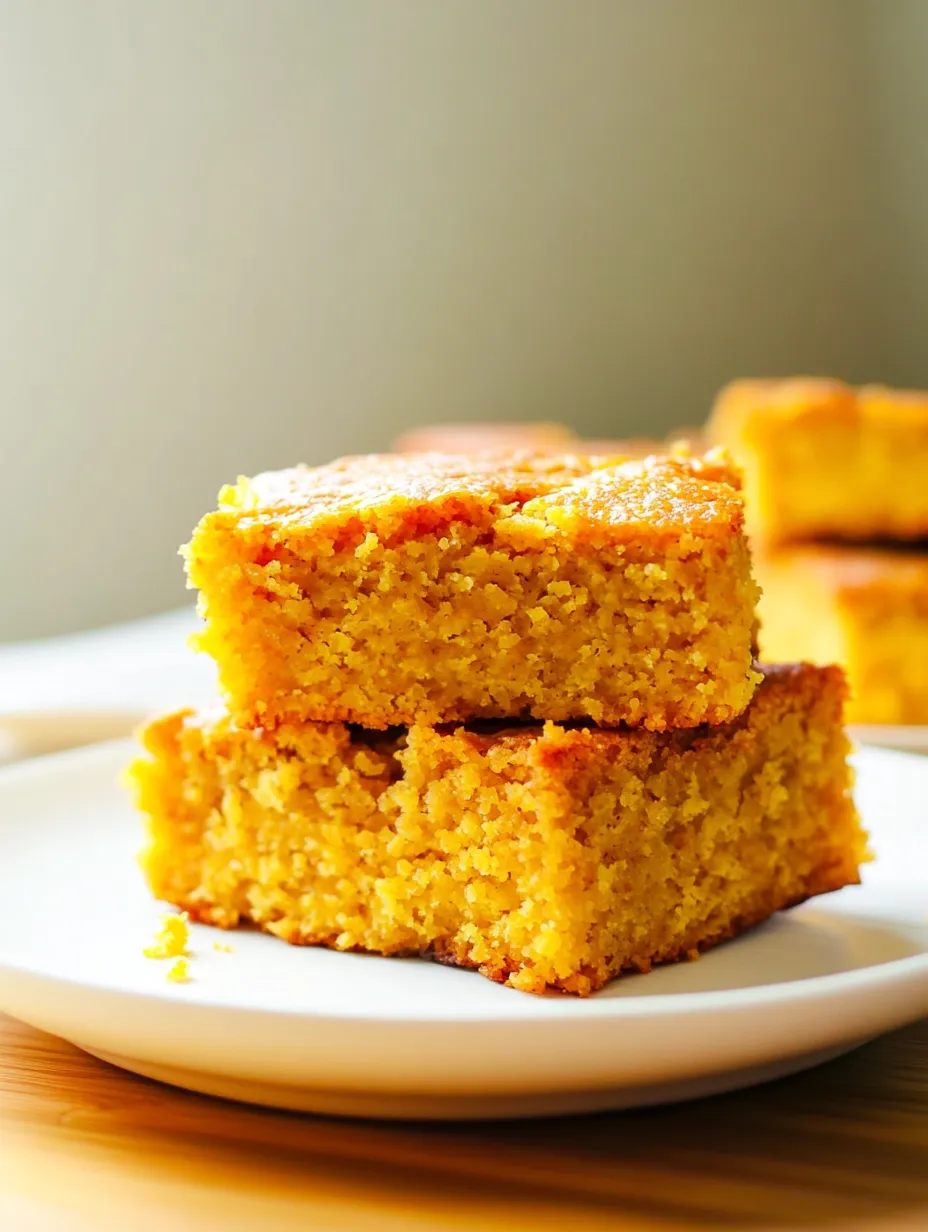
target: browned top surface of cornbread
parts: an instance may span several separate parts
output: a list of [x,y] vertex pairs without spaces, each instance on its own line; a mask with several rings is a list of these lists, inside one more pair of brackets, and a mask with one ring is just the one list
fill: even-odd
[[838,668],[768,668],[746,714],[726,726],[660,734],[547,724],[398,729],[378,735],[341,724],[283,724],[273,729],[241,729],[226,716],[201,720],[183,713],[151,725],[143,737],[151,755],[132,770],[139,802],[150,821],[144,865],[154,892],[203,920],[229,926],[248,919],[290,941],[398,953],[428,952],[533,992],[550,986],[587,993],[622,969],[642,969],[706,947],[803,898],[854,882],[866,849],[849,793],[848,746],[841,720],[846,685]]
[[724,455],[655,457],[617,462],[577,455],[553,455],[526,451],[518,453],[374,455],[346,458],[316,469],[302,466],[245,479],[221,493],[219,514],[207,515],[207,521],[229,513],[247,527],[262,527],[340,540],[372,533],[383,539],[414,537],[452,521],[479,523],[521,514],[520,529],[559,530],[620,541],[645,534],[657,535],[688,530],[703,536],[722,533],[741,525],[740,475]]
[[660,728],[727,720],[746,706],[755,683],[750,666],[755,588],[744,534],[737,473],[720,451],[696,458],[683,449],[678,454],[615,463],[588,457],[517,454],[375,456],[257,476],[221,493],[219,509],[203,518],[186,550],[190,580],[201,590],[200,608],[208,620],[199,645],[214,656],[229,706],[249,721],[293,718],[353,722],[369,727],[488,718],[583,718]]

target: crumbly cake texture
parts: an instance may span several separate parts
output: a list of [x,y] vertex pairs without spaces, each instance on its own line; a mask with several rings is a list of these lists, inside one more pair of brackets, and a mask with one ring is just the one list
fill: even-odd
[[228,707],[243,725],[291,720],[346,721],[371,729],[482,718],[591,719],[606,726],[621,723],[657,730],[726,721],[745,710],[758,679],[751,669],[751,639],[757,593],[745,537],[739,475],[721,451],[696,458],[683,449],[677,455],[618,462],[586,457],[530,454],[372,456],[260,475],[223,490],[218,509],[202,519],[184,553],[206,623],[198,645],[215,658]]
[[142,865],[154,894],[182,908],[197,920],[227,928],[249,921],[289,942],[392,954],[425,954],[532,993],[554,988],[585,996],[619,973],[691,956],[806,898],[856,882],[867,844],[852,803],[842,718],[845,684],[839,668],[768,668],[747,712],[729,725],[659,734],[638,730],[532,724],[510,729],[413,727],[405,732],[371,733],[339,724],[308,723],[242,730],[223,712],[210,716],[181,712],[155,722],[142,733],[147,754],[133,765],[129,776],[149,830]]
[[744,468],[748,532],[757,540],[773,543],[821,538],[914,540],[928,535],[928,392],[895,390],[876,385],[854,389],[832,379],[795,378],[787,380],[736,381],[718,395],[709,426],[709,438],[729,448]]
[[841,663],[847,672],[851,690],[847,721],[871,724],[928,724],[928,554],[918,549],[867,548],[845,545],[800,545],[757,553],[756,572],[764,593],[760,605],[760,649],[767,658],[801,657],[817,663]]

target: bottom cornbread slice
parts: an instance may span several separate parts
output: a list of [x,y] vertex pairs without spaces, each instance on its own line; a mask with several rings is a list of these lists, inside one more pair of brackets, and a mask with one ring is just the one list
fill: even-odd
[[142,735],[148,754],[129,771],[149,832],[142,865],[155,895],[187,910],[194,919],[229,928],[247,920],[290,942],[393,954],[425,954],[532,993],[552,988],[588,995],[619,973],[693,955],[806,898],[856,882],[867,844],[852,802],[842,715],[846,686],[839,668],[769,667],[747,712],[729,725],[668,733],[540,725],[365,732],[340,724],[304,723],[270,730],[237,728],[228,717],[179,713],[153,722]]

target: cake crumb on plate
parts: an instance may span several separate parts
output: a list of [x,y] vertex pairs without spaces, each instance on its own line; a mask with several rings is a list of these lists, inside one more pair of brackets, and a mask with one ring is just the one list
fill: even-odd
[[153,959],[184,958],[188,956],[187,948],[189,936],[188,916],[186,912],[165,914],[161,920],[161,925],[155,934],[152,943],[143,950],[145,957]]
[[185,957],[178,957],[173,963],[167,973],[167,980],[172,983],[185,983],[190,981],[189,960]]

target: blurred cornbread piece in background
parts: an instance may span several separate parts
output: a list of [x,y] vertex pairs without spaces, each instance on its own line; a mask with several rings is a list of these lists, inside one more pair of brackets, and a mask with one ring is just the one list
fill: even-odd
[[408,432],[396,439],[393,448],[398,453],[421,453],[434,452],[464,454],[494,450],[513,450],[524,448],[547,451],[566,452],[574,448],[578,438],[568,427],[556,423],[536,422],[516,423],[480,422],[468,423],[426,425]]
[[695,428],[679,428],[662,439],[646,437],[620,438],[581,438],[562,425],[539,423],[513,424],[472,423],[468,424],[426,426],[403,435],[396,440],[393,448],[400,453],[450,452],[457,453],[479,453],[504,449],[530,448],[535,452],[566,454],[575,451],[589,457],[616,458],[638,458],[670,452],[675,444],[686,443],[694,453],[705,451],[704,430]]
[[624,723],[656,730],[726,721],[745,710],[757,681],[750,662],[756,592],[745,538],[739,477],[721,452],[700,457],[681,453],[612,465],[574,455],[373,455],[242,479],[221,493],[218,510],[203,517],[186,549],[188,572],[207,623],[198,643],[218,664],[220,682],[233,715],[244,724],[290,719],[352,722],[367,728],[485,718],[591,719],[605,725]]
[[845,684],[840,670],[802,666],[767,669],[749,709],[730,725],[664,734],[539,724],[483,730],[421,727],[379,735],[338,724],[284,724],[275,729],[241,729],[226,715],[175,714],[151,724],[142,735],[148,754],[130,772],[149,831],[142,865],[155,895],[181,907],[195,919],[228,928],[249,921],[290,942],[398,954],[427,954],[532,993],[555,988],[586,995],[623,970],[641,970],[703,950],[810,896],[855,883],[867,846],[852,803],[842,718]]
[[647,456],[689,451],[694,454],[705,453],[710,447],[705,444],[703,431],[699,429],[679,428],[661,439],[644,437],[620,438],[581,438],[576,447],[589,456],[609,458],[643,458]]
[[928,536],[928,392],[894,390],[874,385],[854,390],[838,381],[808,378],[738,381],[723,389],[716,400],[708,428],[709,439],[728,448],[744,468],[748,532],[759,541],[780,542],[821,538],[912,540]]
[[760,608],[760,651],[766,659],[801,658],[818,663],[840,662],[847,670],[851,691],[848,716],[850,722],[873,724],[928,724],[928,556],[923,551],[838,545],[798,545],[755,554],[755,571],[763,592]]

